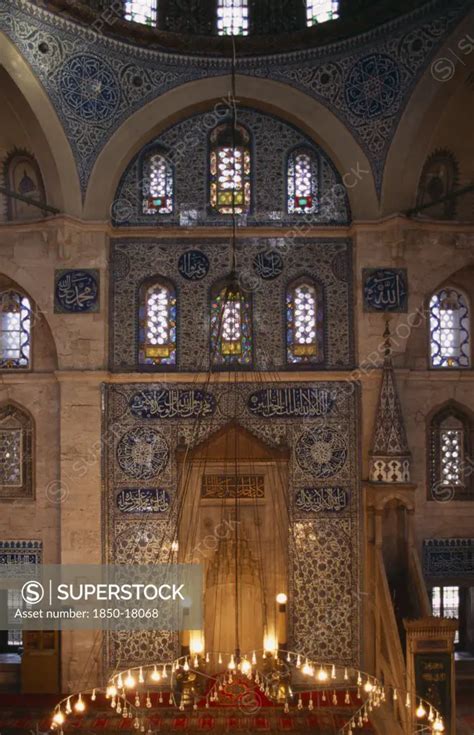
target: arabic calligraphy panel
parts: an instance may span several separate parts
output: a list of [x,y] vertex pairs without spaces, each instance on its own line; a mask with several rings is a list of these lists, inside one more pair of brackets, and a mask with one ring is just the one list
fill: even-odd
[[304,514],[330,512],[338,513],[343,511],[348,507],[349,497],[348,491],[340,487],[311,487],[300,489],[295,496],[295,507],[297,511]]
[[238,498],[264,498],[264,477],[257,475],[221,475],[207,474],[202,478],[201,495],[203,499],[216,498],[235,498],[237,494]]
[[408,293],[407,280],[407,270],[404,268],[395,269],[391,268],[380,268],[376,269],[363,269],[364,311],[401,312],[407,312],[407,297]]
[[296,417],[303,417],[312,418],[326,415],[330,413],[336,400],[336,392],[326,389],[293,387],[295,388],[279,388],[263,389],[253,393],[248,397],[247,406],[251,414],[267,418]]
[[216,409],[216,400],[210,393],[197,389],[186,390],[176,389],[146,389],[133,394],[130,400],[130,413],[137,418],[154,419],[193,418],[212,416]]
[[206,255],[202,252],[198,250],[189,250],[181,255],[178,262],[178,269],[181,276],[187,280],[192,281],[197,281],[201,280],[207,276],[209,269],[209,261]]
[[283,259],[280,254],[272,250],[268,250],[257,254],[254,258],[253,265],[255,271],[263,280],[272,280],[281,275],[284,269]]
[[472,578],[474,575],[474,538],[447,538],[443,539],[425,539],[423,543],[423,570],[426,576],[439,577],[467,576]]
[[116,498],[117,509],[122,513],[135,514],[160,513],[164,513],[168,511],[170,507],[170,495],[166,490],[155,488],[127,488],[119,492]]
[[100,275],[98,270],[90,269],[85,269],[81,270],[55,270],[55,296],[54,309],[56,313],[90,313],[99,311]]

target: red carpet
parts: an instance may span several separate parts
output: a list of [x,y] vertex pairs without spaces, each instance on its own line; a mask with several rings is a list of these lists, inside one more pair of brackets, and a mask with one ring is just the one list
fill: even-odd
[[[292,709],[288,715],[283,712],[282,707],[266,706],[256,713],[248,714],[220,706],[213,706],[208,710],[200,709],[195,712],[180,712],[167,704],[159,706],[157,701],[153,701],[153,709],[146,711],[148,724],[154,733],[181,732],[203,732],[223,733],[229,732],[252,733],[258,732],[265,733],[305,732],[335,734],[347,721],[349,713],[354,707],[331,707],[321,701],[321,707],[316,709],[316,699],[314,711]],[[60,698],[54,695],[0,695],[0,717],[1,735],[50,733],[51,715],[54,707]],[[134,732],[133,719],[119,717],[101,698],[93,704],[88,703],[88,711],[82,716],[71,714],[63,731],[77,734],[101,732],[109,733]],[[360,733],[371,731],[365,727]]]

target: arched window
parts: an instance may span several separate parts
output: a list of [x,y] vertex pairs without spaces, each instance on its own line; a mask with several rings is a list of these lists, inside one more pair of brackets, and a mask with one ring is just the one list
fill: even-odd
[[[33,156],[25,152],[15,151],[6,160],[4,166],[5,181],[9,190],[24,197],[40,202],[45,202],[45,190],[40,170]],[[8,197],[8,220],[35,219],[41,215],[41,209],[19,199]]]
[[241,214],[249,211],[251,200],[251,168],[250,137],[246,129],[239,125],[234,131],[232,124],[223,124],[213,130],[210,139],[211,148],[210,153],[210,202],[213,210],[221,214]]
[[0,498],[18,498],[31,497],[33,493],[32,473],[33,461],[33,422],[30,415],[12,403],[0,407]]
[[449,150],[436,150],[429,156],[423,167],[418,186],[416,206],[421,208],[424,214],[434,219],[454,219],[456,215],[456,197],[448,198],[449,194],[455,190],[458,184],[458,164],[453,154]]
[[125,19],[131,21],[148,25],[153,26],[157,25],[157,0],[125,0],[125,6],[124,11]]
[[0,294],[0,369],[26,369],[30,367],[31,349],[31,307],[29,299],[16,291],[8,290]]
[[470,317],[467,297],[457,288],[445,287],[433,295],[430,301],[430,344],[431,366],[437,368],[461,368],[470,366]]
[[306,4],[307,12],[307,25],[310,26],[338,18],[339,2],[338,0],[307,0]]
[[249,26],[248,0],[218,0],[217,9],[217,30],[219,35],[247,35]]
[[157,280],[152,282],[148,281],[141,285],[139,297],[140,301],[139,314],[139,365],[144,366],[176,366],[176,331],[177,303],[175,289],[170,283],[164,280]]
[[287,204],[289,214],[297,214],[312,213],[316,211],[317,207],[317,199],[318,189],[317,184],[318,178],[317,163],[315,155],[310,149],[299,149],[294,151],[290,154],[288,159],[287,182],[287,193],[288,197]]
[[172,214],[174,205],[173,198],[174,194],[173,189],[173,171],[171,163],[163,153],[158,152],[154,152],[147,157],[144,162],[142,171],[143,193],[143,213],[148,215],[161,214]]
[[319,363],[324,360],[322,335],[323,315],[323,306],[322,299],[316,284],[309,279],[301,278],[288,286],[286,298],[287,316],[287,359],[289,364],[312,363]]
[[243,293],[235,281],[231,280],[224,285],[220,284],[213,291],[211,295],[211,363],[218,366],[233,365],[250,366],[252,361],[252,330],[251,307],[250,301],[247,295]]
[[431,479],[430,498],[441,502],[462,497],[469,493],[472,482],[472,464],[470,458],[472,439],[472,426],[468,415],[453,405],[447,405],[432,418],[430,426],[430,461],[431,465],[430,470]]

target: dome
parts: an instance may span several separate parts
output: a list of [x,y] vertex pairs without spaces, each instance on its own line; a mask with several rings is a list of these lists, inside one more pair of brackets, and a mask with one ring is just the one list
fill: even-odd
[[323,46],[358,36],[427,5],[423,0],[404,1],[395,4],[389,0],[235,0],[88,0],[52,0],[49,9],[85,23],[101,33],[118,36],[146,47],[183,53],[223,56],[232,54],[234,47],[239,55],[254,54],[267,54]]

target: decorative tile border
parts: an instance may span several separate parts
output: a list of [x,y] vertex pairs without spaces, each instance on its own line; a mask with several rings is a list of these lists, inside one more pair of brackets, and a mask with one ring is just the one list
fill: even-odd
[[474,577],[474,538],[450,538],[442,539],[437,538],[423,540],[423,570],[426,577]]

